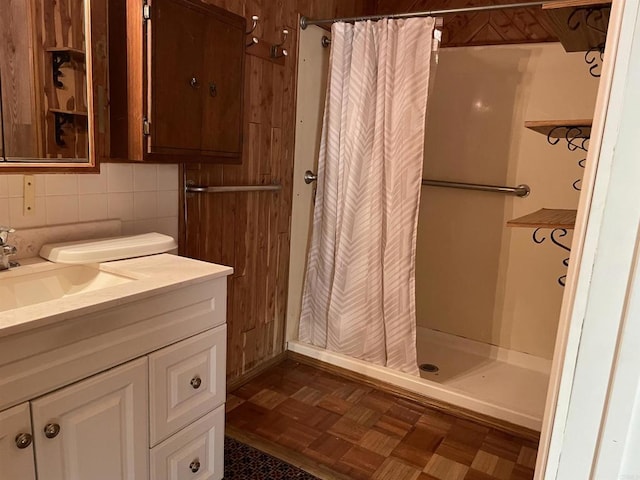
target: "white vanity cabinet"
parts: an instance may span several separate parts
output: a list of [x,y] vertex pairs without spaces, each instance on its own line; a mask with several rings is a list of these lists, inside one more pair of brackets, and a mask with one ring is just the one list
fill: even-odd
[[147,400],[148,396],[147,359],[144,357],[34,400],[31,404],[36,450],[36,460],[38,480],[68,480],[75,479],[112,480],[116,479],[129,480],[148,478],[148,468],[146,444],[148,433]]
[[[232,269],[218,266],[201,266],[205,278],[142,294],[129,300],[109,303],[107,308],[91,308],[84,314],[2,336],[0,327],[0,480],[36,480],[60,480],[220,480],[223,476],[224,414],[226,368],[226,276]],[[161,265],[190,263],[188,259],[169,258]]]
[[28,402],[0,412],[0,480],[13,480],[17,479],[28,480],[36,480],[35,469],[33,459],[33,449],[31,421]]

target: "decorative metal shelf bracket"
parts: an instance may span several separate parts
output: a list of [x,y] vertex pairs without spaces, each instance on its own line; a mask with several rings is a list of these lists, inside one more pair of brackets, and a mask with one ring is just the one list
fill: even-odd
[[[547,135],[547,142],[552,145],[557,145],[563,136],[567,144],[568,151],[575,151],[577,150],[588,151],[588,147],[589,135],[582,128],[574,126],[556,126],[551,129]],[[558,135],[558,131],[566,130],[564,135]]]
[[59,70],[63,64],[71,61],[71,56],[69,52],[65,51],[56,51],[52,53],[52,67],[53,83],[55,87],[60,89],[64,87],[64,85],[59,78],[64,74]]
[[589,71],[590,75],[596,78],[600,78],[601,74],[602,65],[604,60],[604,56],[605,44],[604,43],[591,48],[586,52],[584,57],[585,61],[589,67]]
[[[575,31],[583,26],[606,38],[606,27],[611,9],[611,5],[598,5],[595,6],[576,8],[567,19],[567,25],[570,30]],[[585,61],[589,66],[589,73],[594,77],[600,77],[604,54],[605,46],[604,42],[590,48],[585,54]]]
[[577,191],[581,191],[581,186],[582,178],[575,180],[572,185],[572,188]]
[[[549,144],[556,145],[560,142],[563,136],[567,144],[568,151],[582,151],[587,152],[590,138],[590,134],[584,131],[582,128],[574,126],[558,126],[551,129],[547,135],[547,140]],[[573,182],[572,187],[579,192],[581,189],[581,178],[580,178]],[[578,163],[579,167],[585,169],[586,158],[582,158]],[[564,136],[556,134],[564,129],[565,131]]]
[[63,126],[67,124],[74,124],[74,117],[72,114],[61,112],[53,112],[54,118],[55,141],[56,145],[62,147],[67,146],[63,138],[64,134]]
[[[564,237],[568,234],[568,230],[563,228],[556,228],[551,231],[549,237],[552,243],[557,246],[568,252],[572,250],[567,246],[558,239]],[[543,229],[543,227],[535,229],[532,236],[533,241],[537,244],[542,244],[548,238],[545,236],[539,235],[539,231]],[[563,288],[566,283],[566,274],[558,277],[558,282]],[[569,264],[569,256],[561,261],[566,268]]]
[[610,13],[611,9],[611,5],[595,5],[597,6],[582,7],[574,9],[567,19],[567,25],[570,30],[575,31],[581,28],[582,24],[596,32],[606,36],[607,31],[599,26],[598,22],[607,22],[604,18],[604,12]]
[[[578,178],[572,185],[575,190],[579,191],[581,190],[581,186],[582,178]],[[583,169],[585,168],[586,162],[586,157],[578,161],[578,166]]]

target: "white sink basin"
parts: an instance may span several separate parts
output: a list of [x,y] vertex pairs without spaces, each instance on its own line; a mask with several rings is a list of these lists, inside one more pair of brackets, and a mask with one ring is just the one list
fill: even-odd
[[96,267],[76,265],[65,265],[35,272],[27,266],[15,268],[8,272],[0,272],[0,312],[67,297],[122,284],[136,280],[128,277],[100,270]]

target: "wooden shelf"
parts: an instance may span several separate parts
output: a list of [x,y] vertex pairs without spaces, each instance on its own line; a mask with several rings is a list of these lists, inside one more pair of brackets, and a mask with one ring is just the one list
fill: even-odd
[[73,111],[55,108],[48,108],[49,112],[54,113],[70,115],[77,116],[83,116],[88,117],[88,112],[77,111]]
[[541,134],[555,138],[566,138],[568,131],[572,129],[580,129],[580,135],[572,135],[573,138],[590,138],[592,123],[592,119],[578,119],[576,120],[554,120],[532,121],[525,121],[525,127]]
[[[609,20],[611,1],[595,0],[562,0],[545,3],[542,8],[559,39],[567,52],[587,51],[605,43]],[[608,7],[590,15],[589,26],[586,22],[589,8]],[[580,25],[575,29],[571,29],[568,23],[571,18],[571,25]]]
[[85,51],[81,49],[72,48],[68,47],[49,47],[44,50],[48,52],[59,53],[68,53],[72,55],[79,56],[83,56],[85,55]]
[[574,229],[575,225],[577,210],[565,209],[549,209],[543,208],[535,212],[509,221],[506,226],[515,227],[544,228],[556,229],[554,228]]

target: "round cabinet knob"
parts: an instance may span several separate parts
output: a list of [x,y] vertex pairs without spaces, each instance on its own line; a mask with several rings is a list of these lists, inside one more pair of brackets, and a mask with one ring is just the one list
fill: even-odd
[[24,449],[30,446],[32,442],[32,435],[28,433],[20,433],[22,434],[18,434],[15,438],[15,442],[18,449]]
[[200,388],[202,382],[201,378],[197,375],[191,379],[190,383],[193,388],[196,389]]
[[51,424],[47,424],[44,428],[44,432],[46,437],[50,439],[54,438],[58,435],[60,431],[60,426],[57,424],[53,423]]
[[200,84],[196,77],[192,77],[189,83],[192,88],[196,89],[200,87]]
[[192,473],[197,473],[199,470],[201,465],[199,459],[200,458],[196,458],[190,463],[189,467]]

